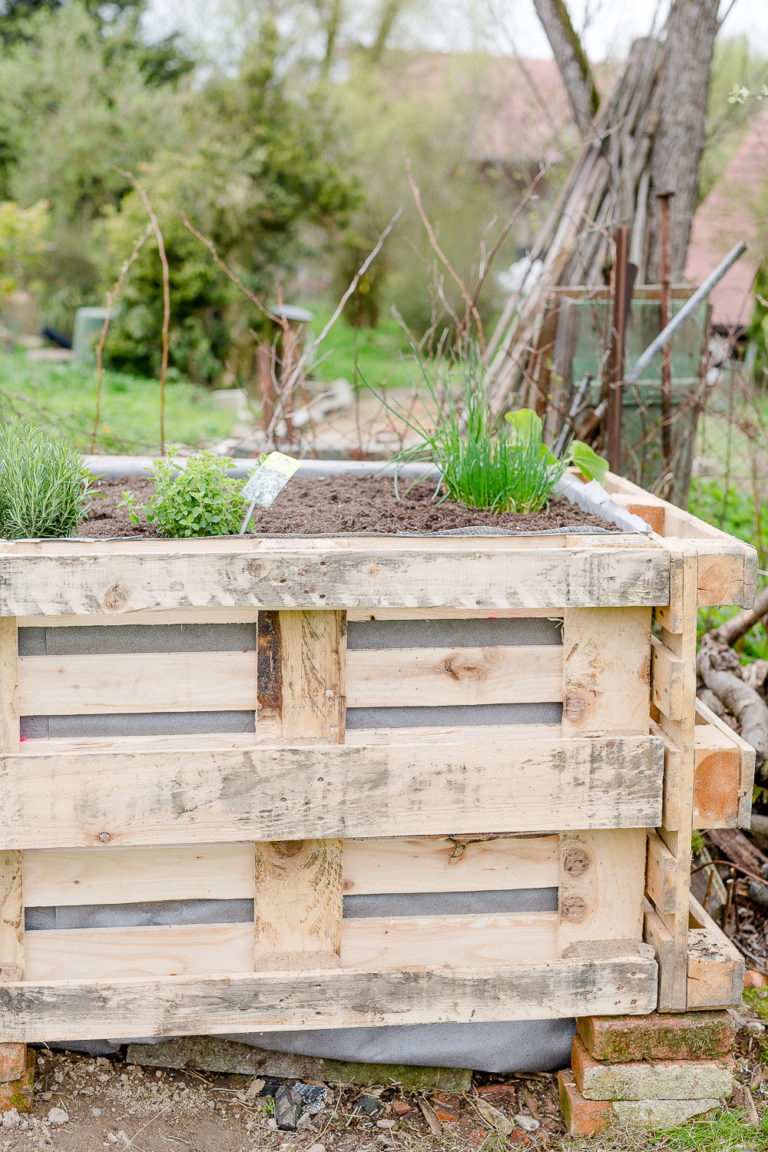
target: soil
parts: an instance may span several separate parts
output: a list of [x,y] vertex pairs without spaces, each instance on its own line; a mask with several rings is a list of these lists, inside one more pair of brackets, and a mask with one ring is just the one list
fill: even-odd
[[[596,1141],[571,1142],[565,1135],[558,1107],[556,1080],[552,1073],[500,1077],[477,1076],[470,1091],[461,1095],[407,1092],[396,1085],[368,1088],[333,1084],[321,1112],[303,1114],[296,1132],[278,1131],[274,1117],[274,1093],[281,1082],[260,1080],[247,1076],[159,1070],[127,1064],[122,1055],[98,1058],[38,1049],[33,1113],[23,1117],[14,1111],[0,1115],[0,1152],[101,1152],[102,1148],[138,1152],[370,1152],[496,1152],[519,1147],[534,1152],[652,1152],[667,1146],[667,1137],[616,1130]],[[768,1112],[768,1066],[764,1060],[768,1038],[763,1012],[746,1004],[733,1016],[737,1025],[736,1073],[737,1085],[730,1107],[743,1108],[748,1090],[764,1125]],[[743,1113],[743,1144],[727,1141],[728,1148],[764,1148],[760,1135]],[[712,1140],[694,1146],[709,1149],[721,1143],[713,1130]],[[372,1096],[382,1107],[369,1115]]]
[[[548,510],[532,515],[500,514],[466,507],[448,500],[434,501],[434,484],[424,482],[409,489],[403,484],[400,499],[396,498],[392,478],[341,475],[327,478],[293,478],[268,510],[257,506],[249,530],[256,535],[361,535],[411,533],[437,533],[452,529],[480,526],[525,533],[566,528],[595,528],[616,530],[599,516],[584,512],[568,502],[555,497]],[[131,523],[129,509],[119,507],[124,490],[136,494],[138,503],[146,504],[155,489],[150,479],[129,476],[97,481],[94,490],[99,494],[88,519],[81,524],[77,535],[81,537],[158,536],[152,525]]]

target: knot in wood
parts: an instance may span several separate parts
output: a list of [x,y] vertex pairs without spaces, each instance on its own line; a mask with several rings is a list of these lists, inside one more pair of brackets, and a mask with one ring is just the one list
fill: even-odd
[[584,849],[577,847],[572,847],[565,852],[562,863],[563,870],[573,877],[582,875],[590,866],[590,858],[588,854]]
[[98,839],[103,843],[109,843],[111,839],[111,835],[107,832],[103,832],[99,834]]
[[575,895],[570,895],[561,900],[560,913],[560,919],[572,923],[581,923],[585,918],[587,910],[587,906],[586,902],[582,897]]
[[108,590],[103,599],[102,606],[107,612],[119,612],[127,602],[127,597],[119,583]]
[[275,855],[284,858],[291,858],[299,854],[304,848],[306,842],[302,840],[288,840],[286,841],[277,841],[272,843],[272,849]]

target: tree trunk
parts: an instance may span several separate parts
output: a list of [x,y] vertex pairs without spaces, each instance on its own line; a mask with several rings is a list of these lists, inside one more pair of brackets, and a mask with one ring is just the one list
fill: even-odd
[[592,73],[580,39],[573,26],[564,0],[534,0],[535,9],[547,36],[564,83],[576,122],[581,134],[585,136],[600,102]]
[[654,137],[651,157],[652,191],[649,205],[648,246],[646,277],[648,283],[658,283],[660,275],[659,216],[658,194],[673,192],[670,208],[670,268],[672,283],[679,282],[683,276],[693,215],[697,204],[699,164],[705,141],[706,116],[714,42],[718,27],[717,13],[720,0],[674,0],[667,23],[659,125]]

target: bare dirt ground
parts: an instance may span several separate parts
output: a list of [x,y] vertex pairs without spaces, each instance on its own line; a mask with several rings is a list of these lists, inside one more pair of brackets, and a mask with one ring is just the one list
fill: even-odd
[[[0,1152],[100,1152],[104,1149],[139,1152],[337,1152],[511,1152],[520,1147],[536,1152],[639,1152],[671,1147],[668,1136],[621,1133],[575,1142],[565,1137],[556,1099],[555,1076],[478,1077],[470,1092],[460,1095],[408,1093],[396,1086],[373,1088],[331,1085],[323,1109],[312,1116],[305,1113],[296,1132],[277,1131],[273,1096],[259,1093],[275,1088],[275,1084],[245,1076],[155,1070],[126,1064],[121,1057],[99,1058],[43,1050],[38,1052],[35,1108],[29,1117],[6,1112],[0,1124]],[[747,1088],[762,1119],[768,1106],[768,1032],[755,1013],[745,1005],[739,1018],[738,1085],[732,1104],[738,1110],[748,1106],[744,1093]],[[744,1110],[743,1149],[765,1149],[762,1124],[759,1134]],[[720,1141],[700,1145],[707,1152]]]

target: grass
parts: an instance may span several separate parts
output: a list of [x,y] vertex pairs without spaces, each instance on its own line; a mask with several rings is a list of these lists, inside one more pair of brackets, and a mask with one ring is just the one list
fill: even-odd
[[[342,316],[336,323],[318,350],[318,361],[312,373],[317,379],[328,380],[344,377],[357,387],[364,386],[364,380],[376,388],[393,387],[410,388],[412,383],[407,364],[402,359],[408,352],[408,343],[402,330],[391,316],[383,318],[375,329],[361,328],[355,331]],[[332,306],[323,302],[314,306],[315,318],[310,326],[314,336],[318,335],[332,313]]]
[[757,1128],[750,1126],[744,1111],[736,1108],[722,1108],[709,1119],[689,1122],[676,1128],[651,1134],[618,1131],[608,1136],[574,1140],[565,1139],[561,1144],[562,1152],[658,1152],[751,1152],[768,1152],[768,1112],[764,1113]]
[[[24,352],[0,354],[0,417],[5,420],[14,415],[60,432],[81,451],[89,452],[96,397],[96,372],[92,367],[42,361],[29,361]],[[98,453],[153,453],[159,449],[159,383],[155,381],[114,372],[104,372],[102,420],[96,445]],[[198,447],[208,445],[228,435],[233,423],[233,414],[218,407],[204,387],[182,382],[169,382],[166,388],[166,439],[168,443]]]

